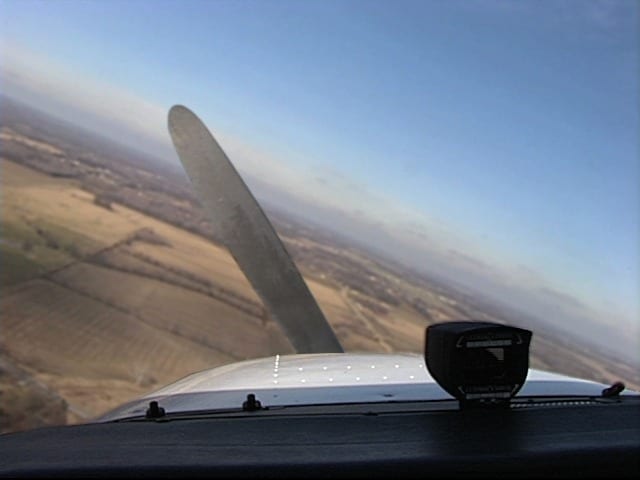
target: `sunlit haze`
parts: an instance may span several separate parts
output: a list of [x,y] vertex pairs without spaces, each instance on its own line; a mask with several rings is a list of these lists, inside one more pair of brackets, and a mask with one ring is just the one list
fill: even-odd
[[634,1],[515,2],[497,1],[54,1],[0,1],[0,90],[8,95],[178,165],[165,124],[169,107],[182,103],[195,111],[210,127],[260,199],[328,226],[419,270],[438,274],[536,315],[579,328],[604,340],[628,341],[628,351],[637,353],[640,335],[640,212],[638,3]]

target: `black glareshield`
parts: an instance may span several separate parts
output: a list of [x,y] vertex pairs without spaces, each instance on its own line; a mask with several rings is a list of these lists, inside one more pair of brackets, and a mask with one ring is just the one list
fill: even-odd
[[518,392],[526,380],[529,364],[529,348],[532,332],[528,330],[487,322],[459,321],[442,323],[429,326],[426,330],[425,351],[425,359],[429,372],[442,388],[461,402],[493,403],[507,401]]

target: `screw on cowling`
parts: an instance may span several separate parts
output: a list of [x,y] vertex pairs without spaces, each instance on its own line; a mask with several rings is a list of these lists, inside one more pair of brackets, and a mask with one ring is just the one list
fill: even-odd
[[254,411],[262,409],[262,406],[260,401],[256,399],[255,395],[253,394],[249,394],[248,393],[247,398],[245,402],[244,401],[242,407],[244,411]]
[[619,396],[618,395],[625,389],[625,386],[623,382],[617,381],[607,388],[602,390],[602,396],[606,398]]
[[165,409],[159,406],[158,402],[156,401],[152,401],[149,403],[149,407],[146,412],[146,418],[160,418],[165,416]]

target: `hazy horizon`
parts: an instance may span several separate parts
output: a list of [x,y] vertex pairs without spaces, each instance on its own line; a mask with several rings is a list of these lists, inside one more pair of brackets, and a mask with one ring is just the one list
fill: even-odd
[[[557,332],[572,331],[574,338],[595,346],[612,355],[621,355],[630,361],[639,361],[634,355],[629,356],[612,345],[610,341],[611,333],[603,329],[604,325],[588,324],[584,325],[591,333],[568,329],[557,321],[572,320],[564,314],[551,319],[543,317],[544,312],[539,305],[529,303],[530,299],[522,296],[523,292],[511,291],[517,297],[504,297],[504,289],[486,282],[487,278],[481,275],[466,281],[460,266],[449,262],[445,263],[431,252],[421,259],[409,255],[424,254],[426,250],[418,252],[411,250],[402,255],[397,254],[398,240],[382,231],[377,230],[377,225],[359,225],[338,210],[327,209],[309,204],[303,210],[291,208],[292,202],[298,207],[300,198],[291,197],[249,172],[242,172],[243,176],[259,200],[267,210],[273,209],[292,216],[299,222],[315,227],[320,227],[335,234],[374,255],[374,258],[396,262],[415,273],[422,274],[425,278],[443,282],[457,289],[461,288],[471,294],[481,295],[481,300],[493,303],[500,309],[505,307],[520,313],[525,317],[508,318],[515,324],[530,328],[543,327],[550,327]],[[92,130],[67,119],[25,103],[29,107],[63,121],[70,126],[95,134],[97,138],[103,138],[129,150],[135,155],[144,154],[141,150],[104,136],[98,131]],[[560,292],[548,290],[546,294],[557,298],[563,305],[568,303],[579,310],[585,307],[573,298],[564,295]],[[177,172],[182,172],[188,182],[181,165],[166,163]],[[527,325],[527,321],[530,316],[543,324]],[[617,340],[622,344],[627,343],[629,339],[621,335]],[[632,339],[626,347],[629,351],[633,351],[634,343]],[[479,261],[469,257],[465,261],[482,265]],[[465,256],[462,252],[448,251],[449,254]],[[160,161],[148,154],[147,159],[154,162]],[[368,241],[373,234],[377,241]],[[585,319],[574,318],[575,323]],[[600,338],[603,334],[606,339],[604,343]],[[534,310],[528,310],[533,304]],[[546,308],[558,308],[551,305]],[[16,100],[8,96],[8,100]]]
[[[150,42],[140,45],[134,23],[119,24],[117,8],[95,3],[37,4],[44,10],[36,14],[23,4],[3,2],[0,84],[4,93],[176,165],[165,124],[169,106],[182,102],[203,118],[260,198],[288,210],[293,205],[313,219],[417,269],[447,277],[542,318],[553,318],[591,331],[600,343],[627,342],[638,363],[639,325],[639,240],[638,154],[637,27],[632,23],[639,9],[630,2],[607,5],[592,1],[570,8],[554,1],[555,17],[529,3],[453,2],[450,7],[431,2],[402,2],[403,9],[388,8],[386,2],[373,2],[349,23],[337,16],[337,10],[353,14],[353,2],[315,3],[294,8],[288,21],[282,15],[288,2],[252,4],[274,24],[266,24],[234,3],[192,4],[169,21],[171,2],[161,3],[139,34]],[[211,53],[205,69],[193,41],[152,37],[151,32],[174,22],[183,29],[191,20]],[[217,22],[222,31],[213,34],[196,17],[205,13],[228,22]],[[276,55],[271,64],[257,46],[260,31]],[[330,24],[335,40],[326,40],[325,31],[313,25],[311,14]],[[38,34],[37,26],[49,14],[49,35]],[[133,19],[145,18],[139,5],[127,4]],[[300,51],[282,44],[296,38]],[[126,41],[140,49],[122,48]],[[388,13],[393,22],[380,22]],[[455,25],[469,25],[465,33]],[[420,28],[412,17],[425,22]]]

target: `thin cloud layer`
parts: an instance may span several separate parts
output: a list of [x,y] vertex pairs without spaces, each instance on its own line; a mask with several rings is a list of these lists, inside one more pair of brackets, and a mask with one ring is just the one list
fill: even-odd
[[118,88],[51,62],[26,49],[5,43],[0,50],[0,83],[4,92],[56,116],[65,118],[120,142],[165,158],[172,152],[166,128],[166,108],[147,101],[123,89]]

